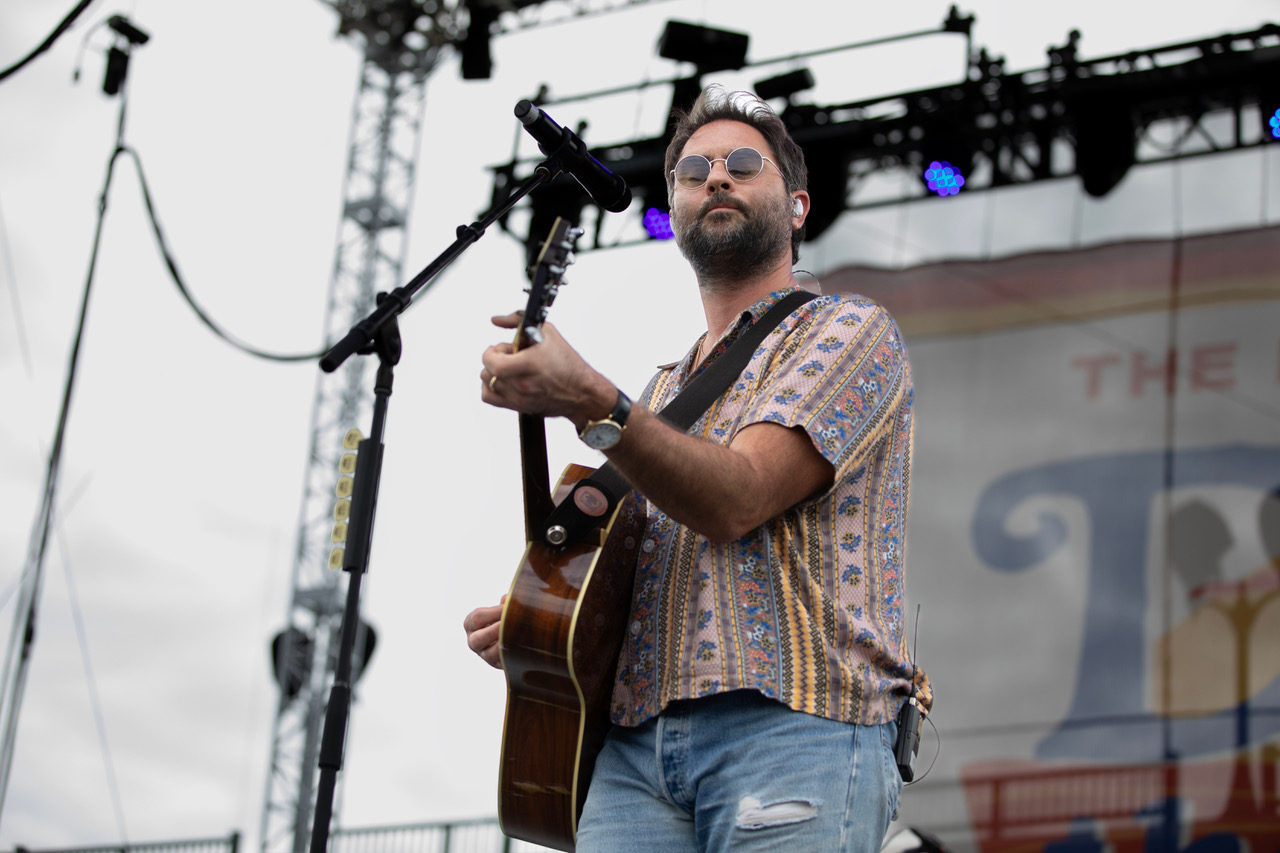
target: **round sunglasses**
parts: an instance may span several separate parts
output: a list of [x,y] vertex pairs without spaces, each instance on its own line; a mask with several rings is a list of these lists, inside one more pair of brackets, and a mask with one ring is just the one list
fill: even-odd
[[735,181],[741,183],[752,181],[760,175],[766,162],[772,163],[777,170],[777,164],[753,148],[743,147],[734,150],[723,158],[709,159],[701,155],[693,154],[681,158],[672,172],[676,183],[685,188],[696,189],[705,185],[708,180],[714,163],[724,161],[727,174]]

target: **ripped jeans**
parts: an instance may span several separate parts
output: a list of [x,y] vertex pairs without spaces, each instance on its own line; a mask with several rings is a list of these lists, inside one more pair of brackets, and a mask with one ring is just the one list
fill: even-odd
[[612,727],[598,759],[579,826],[576,853],[614,853],[618,851],[653,851],[657,853],[757,851],[877,853],[896,810],[902,783],[892,754],[897,725],[857,726],[797,712],[748,689],[672,704],[658,717],[634,728]]

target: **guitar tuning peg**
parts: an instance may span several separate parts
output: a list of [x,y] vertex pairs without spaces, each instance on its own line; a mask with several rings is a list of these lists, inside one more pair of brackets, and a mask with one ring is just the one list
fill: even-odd
[[566,233],[567,236],[570,241],[575,241],[585,234],[585,229],[575,226],[568,229]]
[[337,570],[342,568],[345,555],[345,548],[333,548],[330,553],[328,563],[328,567],[332,570]]
[[356,428],[352,428],[344,435],[343,442],[344,449],[351,450],[357,449],[359,444],[364,438],[360,430]]

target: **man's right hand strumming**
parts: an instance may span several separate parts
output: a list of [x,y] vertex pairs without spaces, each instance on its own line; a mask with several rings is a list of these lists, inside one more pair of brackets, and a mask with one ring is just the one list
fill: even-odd
[[499,652],[499,639],[500,623],[503,606],[507,596],[504,594],[498,605],[476,608],[464,618],[463,625],[467,635],[467,646],[486,662],[495,668],[501,668]]

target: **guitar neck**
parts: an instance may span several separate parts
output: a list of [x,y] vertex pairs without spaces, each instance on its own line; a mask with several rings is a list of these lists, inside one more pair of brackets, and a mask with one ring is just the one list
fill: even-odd
[[519,425],[525,512],[526,542],[542,541],[542,527],[554,507],[551,495],[544,417],[538,415],[519,414]]
[[[516,351],[537,345],[541,338],[540,330],[548,309],[563,279],[564,268],[571,263],[574,242],[581,232],[558,216],[530,271],[529,299],[514,341]],[[554,508],[551,492],[544,417],[538,415],[520,414],[519,421],[527,542],[541,542],[544,523]]]

